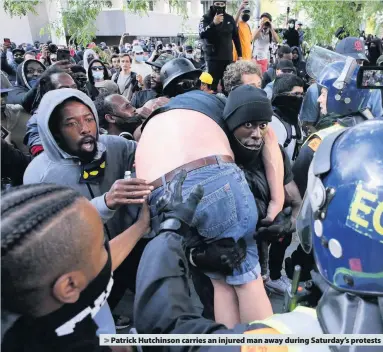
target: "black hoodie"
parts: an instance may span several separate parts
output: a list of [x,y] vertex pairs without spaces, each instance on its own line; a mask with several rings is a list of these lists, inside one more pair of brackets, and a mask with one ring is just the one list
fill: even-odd
[[[39,60],[30,59],[32,60],[27,60],[23,62],[18,66],[16,74],[16,79],[17,85],[13,91],[8,95],[7,104],[18,104],[22,105],[23,101],[31,99],[31,105],[35,97],[35,90],[29,84],[27,78],[27,74],[26,72],[29,64],[33,62],[37,62],[45,72],[46,68]],[[31,92],[31,95],[26,93]]]
[[87,73],[88,77],[87,87],[89,92],[89,95],[93,101],[94,101],[99,94],[99,92],[95,85],[94,79],[92,73],[92,69],[91,69],[94,63],[98,62],[99,63],[103,66],[104,78],[105,80],[108,79],[109,75],[108,71],[106,67],[102,61],[98,59],[95,59],[90,62]]

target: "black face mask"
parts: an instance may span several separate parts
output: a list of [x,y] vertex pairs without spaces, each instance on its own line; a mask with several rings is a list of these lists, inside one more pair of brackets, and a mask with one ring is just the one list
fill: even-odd
[[125,132],[128,132],[133,135],[138,126],[142,124],[141,116],[137,115],[130,117],[127,121],[125,117],[121,117],[117,115],[113,114],[112,116],[118,117],[119,118],[116,122],[117,126],[122,130]]
[[18,58],[14,58],[14,60],[17,64],[21,64],[24,60],[24,58],[22,57],[16,57]]
[[300,111],[303,100],[303,96],[301,96],[278,95],[273,98],[272,105],[280,110],[282,114],[281,118],[283,118],[287,122],[292,125],[298,125],[298,115]]
[[236,163],[243,165],[246,165],[251,162],[257,159],[258,158],[263,147],[264,143],[257,150],[251,149],[245,146],[234,136],[233,136],[230,141],[231,147],[234,154]]
[[77,350],[74,347],[82,343],[93,344],[99,344],[97,336],[96,338],[97,325],[94,321],[93,318],[105,303],[111,291],[113,285],[112,266],[109,245],[106,241],[105,246],[108,253],[108,258],[105,265],[96,278],[91,281],[88,285],[81,293],[78,301],[72,304],[65,304],[59,309],[45,316],[38,318],[22,317],[15,323],[9,340],[20,346],[39,346],[39,349],[33,348],[30,350],[49,351],[54,351],[53,346],[60,346],[65,345],[68,350]]
[[249,21],[250,17],[250,15],[248,14],[243,14],[242,17],[241,17],[244,22],[245,22]]
[[214,14],[221,13],[219,14],[224,14],[226,11],[226,6],[222,7],[216,6],[213,5]]

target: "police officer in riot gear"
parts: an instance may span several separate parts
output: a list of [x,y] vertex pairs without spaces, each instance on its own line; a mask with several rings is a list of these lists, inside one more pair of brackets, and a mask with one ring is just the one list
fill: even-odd
[[226,13],[226,1],[213,1],[213,6],[211,6],[209,11],[202,18],[199,27],[200,38],[204,41],[203,49],[205,53],[205,59],[207,62],[207,67],[208,71],[214,78],[212,88],[215,92],[217,89],[217,85],[222,78],[227,66],[233,61],[233,41],[238,55],[238,59],[242,59],[242,51],[236,23],[233,17]]
[[320,107],[321,117],[320,122],[315,126],[317,131],[309,136],[302,147],[293,167],[294,179],[298,186],[302,197],[306,190],[308,170],[314,154],[320,143],[326,136],[339,129],[356,125],[357,124],[373,117],[369,111],[365,107],[371,96],[370,90],[362,89],[357,89],[357,75],[360,67],[356,65],[356,61],[349,58],[347,62],[336,62],[329,64],[323,69],[318,77],[317,82],[321,92],[318,101]]
[[[230,330],[224,326],[201,317],[200,312],[195,306],[189,284],[189,273],[190,257],[188,250],[192,220],[197,206],[203,195],[203,188],[195,188],[183,203],[181,188],[187,173],[182,171],[175,176],[156,205],[162,219],[158,236],[150,242],[146,248],[138,270],[134,319],[138,333],[177,333],[181,334],[242,333],[261,334],[268,333],[317,335],[322,334],[383,334],[383,328],[383,259],[381,255],[383,247],[381,239],[383,232],[382,216],[383,212],[383,184],[380,177],[383,172],[383,121],[369,121],[350,128],[340,130],[327,137],[317,150],[309,174],[308,189],[297,222],[297,229],[304,251],[313,250],[319,273],[313,277],[323,290],[323,294],[316,309],[300,307],[289,313],[275,315],[265,320],[239,325]],[[298,346],[296,351],[330,351],[330,347]],[[202,351],[220,351],[222,347],[206,346],[199,349]],[[241,351],[241,346],[224,347],[233,351]],[[363,351],[365,347],[352,346],[355,352]],[[353,155],[354,162],[346,163],[344,159]],[[369,351],[381,351],[381,346],[371,347]],[[179,349],[170,346],[162,349],[168,351]],[[188,348],[184,346],[182,350],[196,350],[195,346]],[[176,292],[177,296],[169,296],[168,292]],[[331,346],[332,351],[340,350],[335,346]]]

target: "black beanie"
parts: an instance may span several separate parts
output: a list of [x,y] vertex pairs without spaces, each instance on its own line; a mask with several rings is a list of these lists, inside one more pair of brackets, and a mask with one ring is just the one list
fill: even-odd
[[228,127],[230,132],[232,132],[237,128],[247,122],[256,121],[264,121],[271,122],[273,112],[271,103],[266,94],[263,90],[250,85],[242,85],[231,91],[227,100],[224,110],[223,117]]

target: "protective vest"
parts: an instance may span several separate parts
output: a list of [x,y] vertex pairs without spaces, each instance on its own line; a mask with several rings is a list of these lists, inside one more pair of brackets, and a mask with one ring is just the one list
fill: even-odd
[[[273,329],[274,334],[307,335],[322,335],[323,332],[318,321],[316,312],[314,309],[300,306],[298,306],[294,311],[282,314],[275,314],[269,318],[261,321],[256,321],[250,324],[263,324]],[[307,345],[297,346],[286,346],[285,352],[321,352],[330,351],[329,347],[312,344]],[[249,330],[244,333],[246,334],[264,334],[266,329]],[[256,346],[242,346],[241,352],[248,352],[259,351],[253,348]],[[264,352],[271,351],[273,346],[262,346]]]
[[302,147],[308,144],[310,148],[314,151],[316,151],[320,144],[322,140],[328,136],[329,135],[341,129],[344,129],[345,127],[339,124],[334,124],[334,125],[325,129],[321,130],[318,131],[310,135],[305,142]]

